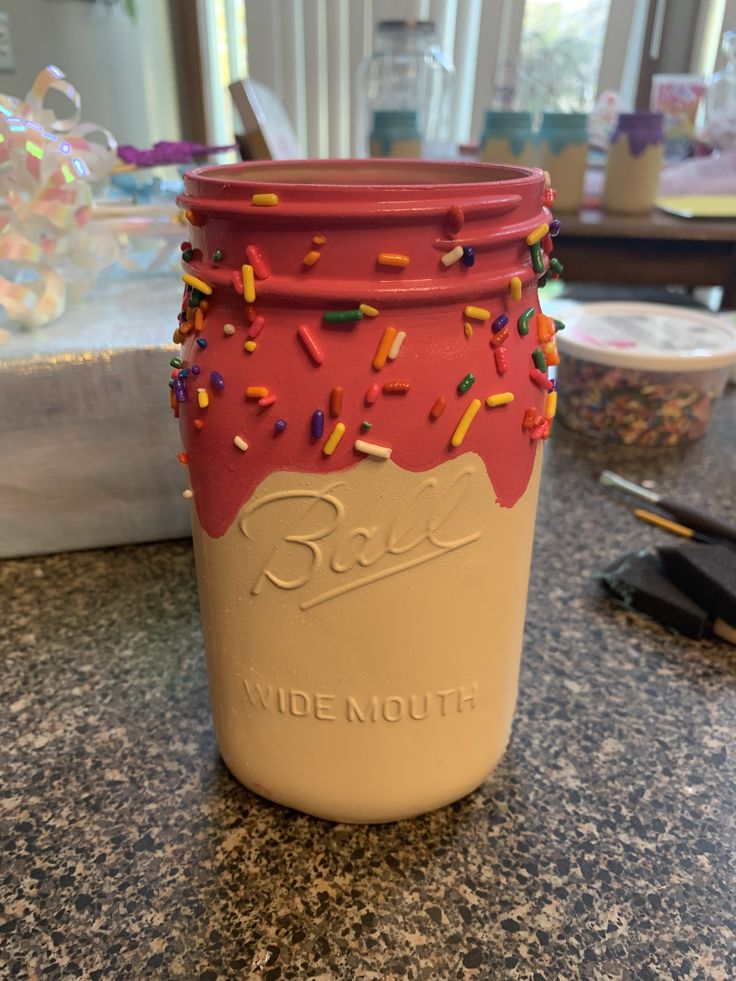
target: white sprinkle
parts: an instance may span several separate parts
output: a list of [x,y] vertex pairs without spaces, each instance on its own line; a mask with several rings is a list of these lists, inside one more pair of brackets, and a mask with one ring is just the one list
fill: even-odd
[[396,336],[388,353],[388,360],[394,360],[398,355],[402,345],[406,337],[406,333],[403,331],[399,331]]
[[224,334],[231,335],[235,333],[235,326],[229,323],[226,323],[223,327]]
[[391,448],[368,442],[359,439],[355,441],[354,446],[357,451],[383,459],[389,459],[392,451]]
[[448,267],[459,261],[463,256],[463,247],[459,245],[441,256],[441,261],[444,266]]
[[236,435],[233,440],[235,446],[243,452],[247,451],[248,447],[247,443],[240,435]]
[[182,496],[186,499],[190,499],[194,496],[192,490],[187,488],[182,492]]

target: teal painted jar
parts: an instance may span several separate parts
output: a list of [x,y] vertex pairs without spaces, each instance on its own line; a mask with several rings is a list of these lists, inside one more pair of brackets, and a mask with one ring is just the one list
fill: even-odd
[[537,139],[538,153],[538,166],[549,172],[553,186],[557,193],[555,204],[555,211],[577,211],[582,204],[584,179],[587,161],[588,140],[587,129],[587,115],[583,113],[564,113],[550,112],[544,114]]
[[416,159],[421,157],[421,133],[419,128],[418,111],[412,110],[377,110],[373,117],[373,126],[370,136],[370,157],[378,157],[411,158]]
[[534,146],[531,113],[526,112],[488,110],[485,115],[485,123],[480,142],[481,150],[481,159],[486,162],[517,165],[528,165],[533,163]]

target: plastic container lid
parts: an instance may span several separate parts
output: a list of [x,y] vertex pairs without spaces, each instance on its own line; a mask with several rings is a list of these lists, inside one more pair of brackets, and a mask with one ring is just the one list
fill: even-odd
[[700,371],[725,367],[736,363],[736,331],[714,315],[706,311],[660,304],[615,302],[579,304],[566,317],[566,329],[557,335],[560,352],[594,363],[626,369],[671,372]]

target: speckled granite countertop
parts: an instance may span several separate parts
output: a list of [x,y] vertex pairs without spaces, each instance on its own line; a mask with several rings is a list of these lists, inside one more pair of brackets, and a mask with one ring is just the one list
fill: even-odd
[[724,644],[689,642],[602,602],[590,574],[621,552],[665,537],[633,520],[627,504],[599,488],[592,475],[605,464],[634,479],[652,478],[675,494],[736,521],[736,398],[722,401],[709,437],[683,453],[601,450],[558,427],[544,464],[544,521],[538,524],[519,703],[512,742],[500,768],[482,790],[451,807],[413,821],[379,827],[334,826],[269,804],[237,785],[218,758],[209,717],[192,557],[188,542],[170,543],[7,562],[1,567],[2,712],[0,718],[2,865],[0,872],[0,974],[20,978],[180,978],[204,981],[233,978],[584,979],[730,979],[736,976],[734,901],[736,658]]

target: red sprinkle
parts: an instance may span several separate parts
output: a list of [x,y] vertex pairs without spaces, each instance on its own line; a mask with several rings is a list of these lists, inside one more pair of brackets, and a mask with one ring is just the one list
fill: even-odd
[[271,274],[270,269],[259,248],[253,245],[246,246],[246,254],[249,263],[253,268],[254,273],[256,277],[261,280],[267,279]]
[[259,336],[265,325],[265,318],[260,315],[255,317],[248,331],[248,339],[254,339]]
[[431,420],[437,420],[443,413],[446,407],[446,400],[442,397],[438,397],[431,409],[429,414]]
[[541,389],[548,391],[552,390],[553,386],[552,380],[544,373],[535,367],[529,373],[530,378],[534,384]]
[[536,408],[530,407],[525,410],[522,423],[522,430],[527,431],[532,429],[541,424],[542,418],[539,416]]
[[184,452],[180,452],[177,456],[177,458],[182,465],[187,465],[189,461],[188,460],[188,455]]
[[276,401],[276,396],[270,392],[269,394],[259,399],[258,403],[259,407],[265,408],[275,403]]
[[370,385],[365,394],[365,401],[366,405],[373,405],[377,399],[380,392],[380,386],[377,382]]
[[465,218],[464,213],[457,205],[452,205],[447,214],[447,224],[449,229],[453,234],[459,232],[463,227]]
[[339,416],[342,410],[343,398],[343,388],[340,386],[334,386],[331,392],[329,409],[330,414],[333,418]]
[[204,420],[200,419],[195,419],[194,418],[193,423],[196,429],[200,430],[203,429],[204,425]]
[[383,384],[383,390],[384,394],[405,394],[410,390],[411,386],[410,382],[403,380],[397,380]]
[[497,348],[508,338],[509,334],[509,327],[505,327],[500,331],[491,337],[490,344],[493,348]]
[[548,254],[552,252],[554,248],[554,244],[551,236],[548,234],[543,237],[541,244],[544,252]]
[[235,290],[239,295],[243,295],[243,287],[242,274],[240,270],[233,270],[231,274],[231,281],[233,286]]
[[530,437],[535,440],[549,438],[551,429],[549,419],[543,418],[542,422],[533,428],[530,433]]
[[506,349],[503,347],[499,347],[494,352],[494,358],[498,374],[501,375],[505,374],[508,370],[508,359]]

